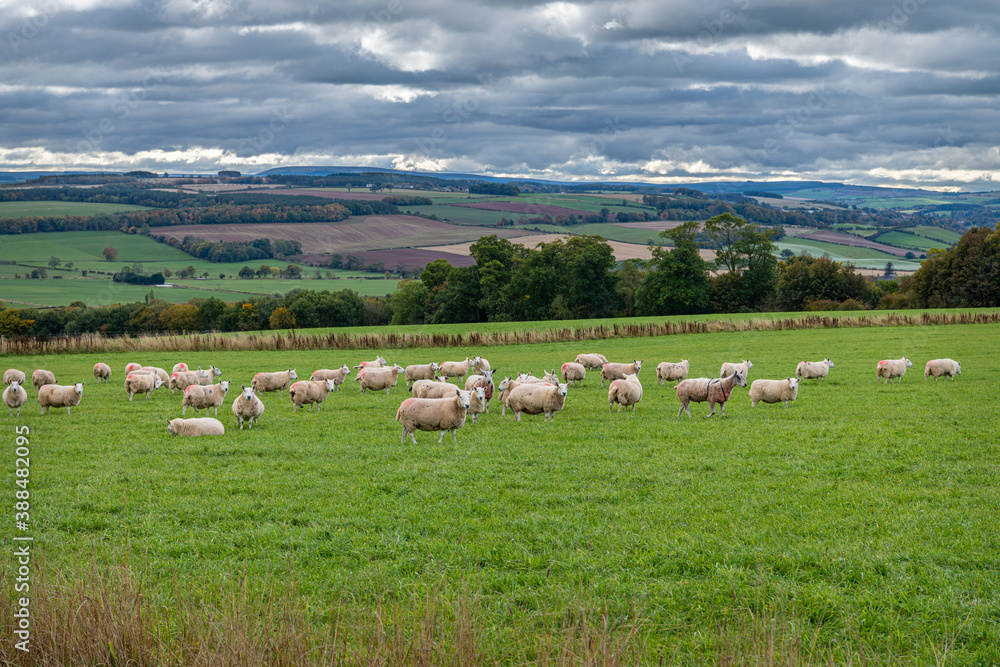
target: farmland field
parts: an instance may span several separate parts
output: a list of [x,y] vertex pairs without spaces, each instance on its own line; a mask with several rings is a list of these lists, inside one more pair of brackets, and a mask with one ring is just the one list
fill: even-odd
[[929,226],[918,226],[905,229],[905,231],[950,245],[957,243],[961,237],[961,234],[952,230]]
[[141,210],[145,210],[149,207],[136,205],[101,203],[55,201],[16,201],[14,202],[0,202],[0,218],[16,218],[34,216],[64,216],[68,215],[81,216],[88,216],[103,213],[116,213]]
[[[644,245],[614,241],[608,241],[616,260],[620,261],[628,259],[648,259],[652,256],[649,248]],[[512,243],[521,244],[528,248],[533,248],[540,243],[549,243],[566,238],[566,233],[542,234],[532,236],[514,237],[509,239]],[[470,244],[457,244],[426,247],[422,250],[452,253],[459,255],[468,255],[470,251]]]
[[899,231],[892,231],[880,235],[872,239],[878,242],[889,243],[906,248],[911,248],[919,253],[928,251],[932,248],[941,248],[947,244],[924,237]]
[[[222,438],[170,439],[162,420],[180,415],[180,399],[163,390],[129,404],[121,388],[121,369],[132,360],[169,368],[178,355],[159,353],[10,358],[11,367],[51,369],[61,382],[88,380],[80,407],[39,417],[31,390],[27,413],[0,421],[31,427],[32,548],[45,572],[99,585],[118,567],[136,580],[158,636],[205,632],[239,613],[267,622],[267,599],[287,595],[295,611],[284,622],[302,617],[318,657],[327,646],[370,657],[380,624],[408,636],[435,622],[435,665],[465,646],[452,628],[467,614],[477,661],[523,664],[567,648],[587,649],[586,628],[603,628],[626,664],[715,664],[736,646],[773,644],[782,664],[941,664],[993,664],[1000,660],[1000,556],[997,418],[989,409],[970,420],[968,407],[993,394],[991,373],[996,324],[708,334],[451,350],[378,350],[391,361],[409,364],[484,353],[498,369],[542,371],[591,349],[619,361],[643,356],[645,395],[636,413],[607,414],[606,392],[591,373],[583,388],[573,388],[554,424],[492,412],[438,446],[435,434],[419,433],[417,445],[400,443],[394,415],[406,388],[362,396],[351,379],[321,409],[293,414],[287,397],[265,394],[266,412],[253,432],[236,430],[227,404],[219,413],[228,431]],[[825,357],[837,362],[826,381],[804,383],[794,404],[750,408],[746,389],[737,389],[722,419],[705,420],[706,405],[692,404],[693,419],[678,417],[673,388],[655,385],[656,361],[690,358],[692,376],[714,376],[721,360],[753,359],[751,378],[788,376],[798,360]],[[216,365],[239,386],[260,370],[353,366],[376,350],[346,352],[215,352],[185,355],[187,364]],[[875,385],[874,363],[905,352],[916,364],[898,386]],[[940,355],[962,360],[963,375],[953,382],[922,381],[923,361]],[[112,384],[93,385],[89,370],[98,359],[112,365]],[[13,590],[8,568],[3,568],[4,590]]]
[[808,253],[813,256],[828,254],[834,261],[845,262],[851,262],[857,268],[880,269],[884,267],[886,263],[891,261],[897,271],[917,271],[920,267],[920,261],[910,261],[894,255],[889,255],[873,249],[840,245],[796,237],[787,237],[775,243],[779,250],[789,249],[797,254]]

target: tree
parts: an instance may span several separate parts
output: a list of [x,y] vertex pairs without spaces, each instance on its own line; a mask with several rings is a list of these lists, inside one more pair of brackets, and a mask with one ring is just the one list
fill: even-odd
[[72,270],[74,263],[71,261],[67,262],[64,265],[67,270]]
[[47,273],[44,268],[38,268],[31,271],[31,278],[36,279],[43,279],[47,277]]
[[780,255],[783,260],[788,260],[794,257],[794,252],[787,248],[782,249]]
[[390,296],[390,304],[392,308],[392,324],[423,324],[427,311],[428,289],[421,280],[404,280],[398,283],[397,290]]
[[890,261],[886,263],[883,274],[883,278],[887,279],[891,279],[895,277],[895,275],[893,263]]
[[61,260],[57,257],[53,256],[49,259],[48,263],[49,267],[55,269],[61,265]]
[[269,319],[270,329],[287,329],[296,327],[296,318],[288,308],[282,306],[275,309],[272,313]]
[[22,319],[19,311],[12,308],[0,309],[0,336],[9,337],[26,335],[35,321],[31,319]]
[[244,279],[251,279],[255,276],[255,272],[251,267],[247,266],[243,266],[238,273],[239,278]]
[[687,222],[678,227],[661,232],[660,236],[670,239],[673,243],[673,251],[658,247],[652,250],[651,268],[647,272],[636,294],[636,309],[639,315],[668,315],[701,313],[707,311],[709,304],[708,265],[700,256],[696,238],[699,225],[695,222]]
[[105,260],[110,262],[117,260],[117,249],[113,247],[106,247],[103,251],[103,256]]

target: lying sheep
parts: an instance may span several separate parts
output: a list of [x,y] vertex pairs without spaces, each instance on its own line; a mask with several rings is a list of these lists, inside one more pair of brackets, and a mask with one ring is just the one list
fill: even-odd
[[567,385],[563,383],[554,386],[547,384],[521,384],[513,388],[509,393],[505,402],[505,406],[510,408],[514,413],[516,421],[520,421],[521,413],[536,414],[545,413],[544,421],[554,421],[554,413],[563,409],[567,392]]
[[415,430],[428,431],[440,430],[439,444],[443,442],[444,434],[450,430],[453,438],[453,442],[457,442],[456,431],[464,425],[471,402],[470,392],[456,389],[448,397],[435,399],[423,398],[409,398],[404,400],[397,411],[395,420],[401,423],[403,428],[402,443],[406,442],[407,434],[416,445]]
[[453,393],[456,389],[460,391],[461,387],[450,383],[441,382],[419,381],[410,389],[414,398],[442,398]]
[[202,384],[202,380],[210,377],[208,372],[200,369],[192,371],[179,371],[171,374],[168,386],[173,394],[175,390],[184,390],[189,386]]
[[746,379],[749,373],[749,369],[753,367],[752,361],[744,360],[740,363],[732,363],[726,362],[722,364],[720,371],[720,378],[725,378],[730,376],[737,372],[741,372]]
[[125,369],[125,373],[127,374],[133,371],[142,369],[142,364],[133,362],[126,365]]
[[746,380],[741,371],[724,378],[688,378],[678,383],[675,388],[677,396],[681,403],[681,407],[678,412],[678,418],[682,412],[686,412],[690,418],[689,402],[708,402],[711,409],[709,417],[715,415],[715,404],[719,403],[722,408],[722,414],[724,418],[724,406],[735,386],[747,387]]
[[345,363],[338,369],[320,369],[313,372],[310,377],[310,380],[316,382],[327,380],[333,380],[335,385],[334,390],[335,392],[351,372],[350,368]]
[[381,368],[387,363],[385,357],[377,356],[375,360],[369,361],[363,361],[358,365],[354,367],[355,369],[372,368]]
[[22,390],[26,379],[25,373],[16,369],[8,369],[4,372],[3,381],[6,387],[16,380],[22,386]]
[[388,395],[392,387],[397,385],[399,372],[404,371],[402,367],[397,364],[393,364],[393,366],[385,368],[366,368],[359,372],[357,379],[359,383],[361,393],[363,394],[370,389],[376,391],[384,389]]
[[880,378],[884,378],[887,385],[890,379],[897,379],[897,383],[901,382],[902,376],[905,375],[907,368],[912,367],[912,362],[905,357],[895,360],[882,360],[878,362],[876,381],[878,382]]
[[583,353],[578,355],[575,360],[575,363],[579,364],[590,370],[600,370],[608,361],[604,355],[593,353]]
[[26,402],[28,397],[26,392],[19,381],[15,379],[5,388],[2,394],[2,401],[9,409],[11,417],[15,416],[13,411],[16,409],[19,418],[21,408]]
[[319,409],[321,403],[325,401],[329,393],[336,390],[336,382],[332,379],[318,381],[299,381],[291,385],[289,389],[290,398],[293,404],[293,413],[299,407],[308,403],[311,409]]
[[56,380],[54,374],[50,371],[40,369],[33,371],[32,378],[32,386],[39,390],[42,386],[50,384],[55,384]]
[[187,407],[193,407],[196,413],[200,409],[205,408],[207,414],[210,409],[214,408],[217,416],[219,406],[222,405],[232,380],[226,380],[217,385],[191,385],[186,388],[182,400],[182,415],[186,414]]
[[827,357],[823,360],[816,362],[811,362],[801,361],[797,366],[795,375],[797,379],[823,379],[829,374],[829,369],[836,365]]
[[126,376],[124,387],[129,396],[129,400],[131,403],[135,394],[144,393],[147,400],[151,391],[160,388],[163,384],[162,380],[156,375],[149,373],[144,374],[133,371]]
[[473,358],[470,369],[474,374],[483,374],[484,371],[493,370],[488,360],[480,356],[477,356]]
[[234,401],[232,405],[232,410],[238,422],[241,431],[245,420],[251,429],[265,410],[263,403],[256,395],[252,387],[247,387],[241,384],[241,393]]
[[427,364],[408,365],[404,371],[404,377],[407,383],[407,387],[411,387],[416,380],[433,380],[436,376],[439,369],[439,364],[435,362]]
[[606,380],[608,382],[618,379],[624,379],[626,375],[638,375],[641,369],[642,364],[642,360],[634,360],[631,364],[617,363],[606,363],[601,368],[602,388]]
[[171,373],[182,372],[186,372],[190,370],[187,364],[182,362],[179,362],[173,366]]
[[111,371],[111,367],[107,364],[98,362],[94,365],[93,372],[95,379],[99,382],[103,380],[106,384],[110,381]]
[[275,372],[262,372],[255,374],[251,382],[251,387],[259,394],[264,392],[277,391],[281,395],[284,390],[288,388],[292,380],[297,380],[298,377],[295,369],[289,369],[285,371]]
[[534,376],[529,373],[525,373],[519,372],[516,378],[516,382],[521,383],[530,383],[534,384],[543,382],[545,381],[541,378]]
[[752,407],[756,406],[758,402],[771,403],[783,402],[786,407],[789,401],[794,401],[797,397],[797,391],[799,380],[795,378],[787,378],[783,380],[773,380],[759,379],[750,384],[749,395]]
[[642,387],[636,375],[629,374],[623,379],[618,379],[614,380],[610,383],[608,396],[609,406],[609,414],[613,405],[617,403],[619,414],[623,405],[628,408],[630,405],[635,413],[637,403],[641,401],[642,397]]
[[41,407],[42,414],[50,413],[50,407],[67,407],[67,414],[70,414],[70,408],[79,404],[85,383],[74,383],[76,384],[63,386],[52,384],[46,384],[39,388],[38,397],[37,399]]
[[493,370],[484,370],[482,374],[471,375],[466,379],[465,390],[472,390],[481,387],[484,391],[484,397],[485,401],[484,410],[487,414],[489,411],[489,406],[495,392],[495,386],[493,382]]
[[449,378],[455,377],[462,380],[469,372],[470,365],[472,360],[467,358],[462,362],[450,361],[441,362],[439,371],[440,375]]
[[218,419],[207,417],[202,418],[178,419],[166,419],[168,426],[168,433],[172,436],[178,436],[197,437],[205,435],[225,435],[225,430],[223,425]]
[[568,362],[561,365],[561,379],[571,387],[577,381],[581,387],[586,375],[586,368],[583,364],[575,362]]
[[478,423],[478,415],[486,412],[486,399],[485,390],[483,386],[478,386],[469,391],[470,395],[470,404],[467,412],[474,423]]
[[656,369],[657,378],[660,386],[667,382],[676,380],[679,381],[686,379],[689,371],[689,360],[683,360],[677,363],[667,362],[661,362]]
[[961,366],[958,362],[949,358],[937,359],[928,361],[925,367],[925,372],[924,379],[926,380],[928,376],[933,376],[935,382],[939,376],[949,376],[954,381],[956,375],[961,375]]

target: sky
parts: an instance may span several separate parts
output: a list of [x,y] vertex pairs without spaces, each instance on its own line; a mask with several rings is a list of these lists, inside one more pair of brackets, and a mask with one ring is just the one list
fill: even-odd
[[720,180],[825,180],[857,184],[991,191],[1000,177],[1000,38],[1000,7],[995,0],[623,0],[619,2],[352,0],[322,3],[281,0],[0,0],[0,170],[147,170],[175,173],[212,173],[223,168],[252,173],[279,166],[324,165],[367,166],[579,181],[610,180],[675,183]]

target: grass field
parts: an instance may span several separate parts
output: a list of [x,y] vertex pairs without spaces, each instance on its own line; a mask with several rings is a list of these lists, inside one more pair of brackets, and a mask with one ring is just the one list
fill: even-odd
[[779,250],[789,249],[798,254],[806,252],[815,257],[828,253],[834,261],[850,262],[859,268],[880,269],[884,267],[887,262],[892,262],[896,270],[915,271],[920,268],[920,261],[909,261],[899,257],[868,248],[841,245],[794,237],[788,237],[775,243]]
[[957,243],[961,237],[960,233],[951,230],[938,227],[928,226],[918,226],[905,229],[905,231],[950,245]]
[[115,213],[140,210],[144,210],[148,208],[143,206],[122,204],[52,201],[29,201],[27,202],[0,202],[0,218],[16,218],[34,216],[55,216],[76,215],[83,216],[96,215],[102,213]]
[[926,252],[932,248],[938,248],[943,249],[944,243],[921,236],[897,231],[893,231],[879,235],[871,240],[882,243],[887,243],[906,248],[911,248],[918,252]]
[[[32,549],[47,572],[89,581],[107,566],[128,562],[156,625],[169,640],[191,621],[182,610],[198,608],[220,629],[233,613],[268,618],[267,599],[285,593],[320,645],[349,647],[364,657],[375,652],[363,630],[386,626],[416,637],[427,622],[450,629],[467,614],[471,639],[443,631],[426,662],[455,664],[464,640],[475,644],[476,662],[533,663],[570,643],[591,623],[638,655],[622,664],[718,664],[739,642],[775,643],[769,664],[993,664],[1000,660],[1000,536],[994,528],[1000,497],[995,480],[1000,457],[994,411],[969,412],[990,390],[995,324],[710,334],[574,343],[463,350],[378,350],[403,365],[484,353],[502,373],[555,367],[582,351],[601,351],[613,361],[644,357],[645,396],[636,413],[607,414],[606,392],[590,374],[552,424],[491,413],[438,446],[434,434],[417,434],[418,445],[401,444],[393,415],[406,390],[361,396],[352,379],[318,411],[292,412],[288,398],[267,393],[261,425],[250,432],[236,430],[226,401],[222,439],[169,439],[162,419],[180,415],[180,399],[163,391],[128,404],[121,386],[121,370],[130,360],[168,367],[181,360],[165,354],[103,356],[115,372],[111,385],[93,385],[94,354],[12,359],[10,366],[53,369],[60,382],[89,380],[80,407],[41,417],[34,408],[4,423],[31,427]],[[798,360],[828,356],[837,363],[826,381],[805,383],[793,405],[750,408],[746,389],[736,389],[724,419],[705,420],[706,405],[692,405],[693,419],[678,418],[674,391],[653,382],[656,361],[691,359],[691,376],[714,376],[722,360],[752,359],[751,378],[790,376]],[[218,365],[239,386],[260,370],[329,368],[374,357],[372,352],[202,353],[184,359],[189,365]],[[874,362],[906,353],[916,364],[898,386],[875,385]],[[960,359],[964,373],[956,382],[923,382],[922,365],[940,355]],[[763,664],[738,651],[727,664]],[[15,488],[11,452],[7,486]],[[5,567],[3,589],[13,590]],[[342,633],[330,642],[331,625]]]

